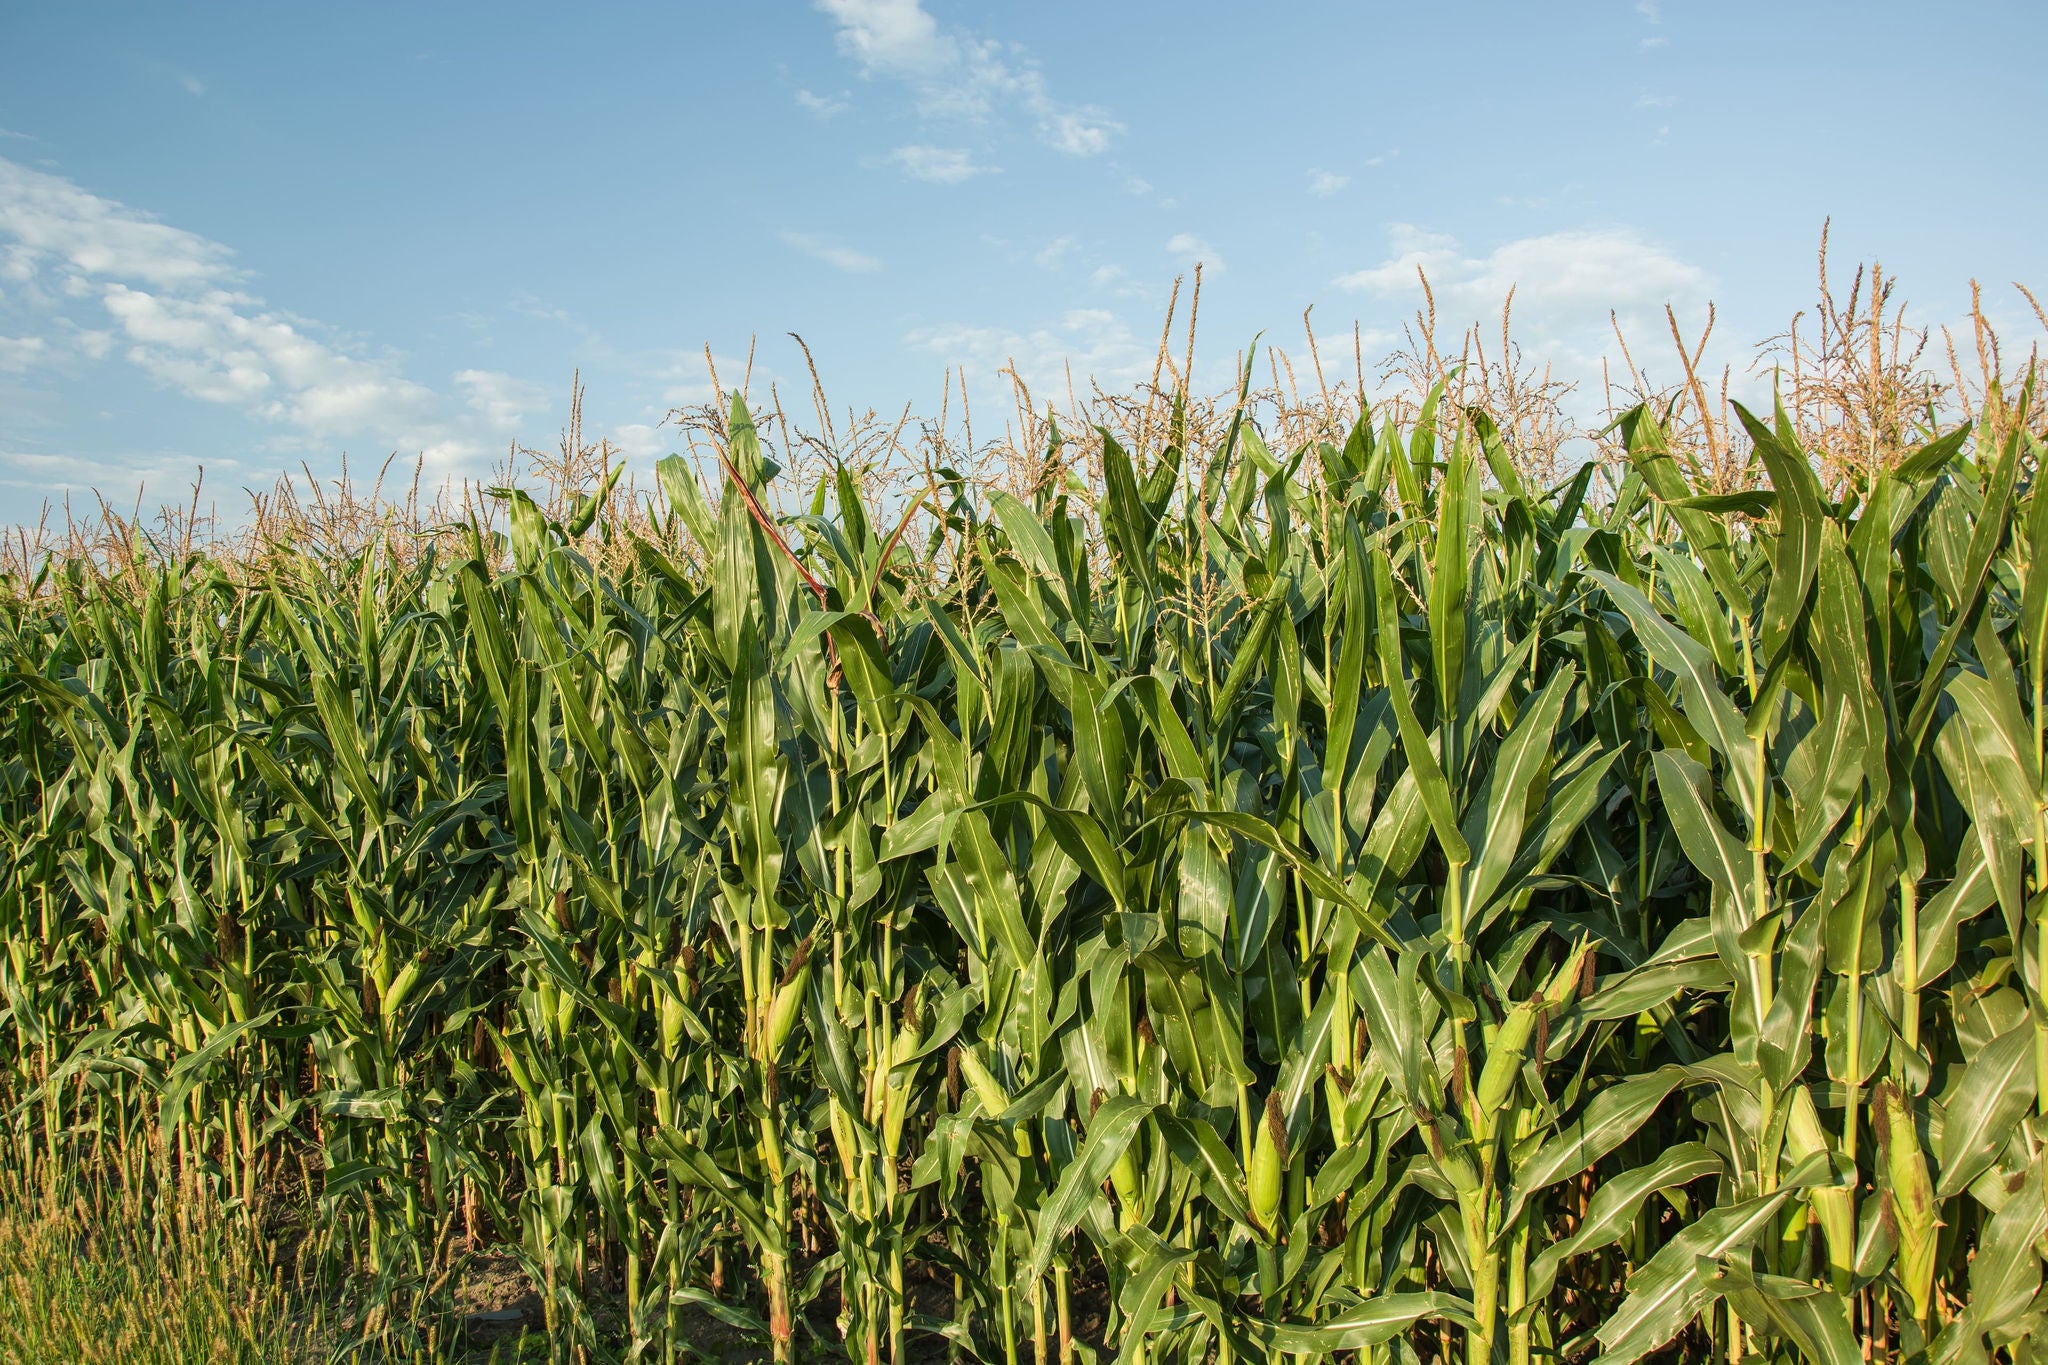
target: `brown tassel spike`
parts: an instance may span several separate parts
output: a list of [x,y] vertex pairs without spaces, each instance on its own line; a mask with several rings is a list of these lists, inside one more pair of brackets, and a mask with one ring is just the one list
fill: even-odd
[[815,935],[805,937],[798,945],[793,954],[778,983],[778,989],[790,985],[807,964]]

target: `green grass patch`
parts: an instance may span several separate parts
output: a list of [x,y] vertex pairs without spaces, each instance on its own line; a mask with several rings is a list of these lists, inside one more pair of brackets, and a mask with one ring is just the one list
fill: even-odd
[[270,1365],[313,1360],[314,1328],[302,1302],[280,1281],[274,1247],[204,1196],[156,1195],[110,1178],[40,1179],[18,1167],[0,1168],[0,1358],[21,1365]]

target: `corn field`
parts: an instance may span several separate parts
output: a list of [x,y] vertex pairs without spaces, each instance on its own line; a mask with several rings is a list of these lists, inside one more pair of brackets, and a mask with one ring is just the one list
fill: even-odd
[[1333,441],[1273,450],[1248,420],[1196,451],[1178,419],[1132,450],[1102,433],[1100,477],[992,493],[942,468],[916,495],[868,502],[846,468],[791,491],[737,396],[710,487],[671,456],[651,520],[618,524],[598,493],[558,518],[509,489],[503,533],[470,523],[416,556],[277,554],[254,576],[195,552],[114,574],[58,557],[0,602],[6,1142],[31,1162],[149,1150],[162,1178],[206,1183],[236,1208],[276,1181],[304,1182],[322,1238],[396,1357],[433,1348],[433,1305],[464,1253],[505,1248],[540,1293],[555,1359],[688,1359],[706,1322],[775,1360],[1077,1362],[2038,1361],[2048,1357],[2048,1117],[2048,506],[2024,396],[1844,481],[1825,480],[1787,417],[1740,415],[1752,486],[1705,491],[1654,406],[1623,415],[1624,461],[1535,486],[1486,412],[1436,400]]

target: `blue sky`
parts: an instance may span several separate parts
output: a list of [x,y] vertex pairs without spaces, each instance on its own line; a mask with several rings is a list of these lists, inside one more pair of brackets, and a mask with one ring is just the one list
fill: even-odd
[[1977,277],[1995,316],[2028,335],[2013,279],[2045,287],[2039,54],[2048,48],[2048,6],[2036,4],[1603,3],[1415,5],[961,4],[938,0],[795,0],[741,5],[10,5],[0,12],[0,522],[32,519],[46,498],[181,496],[199,463],[224,515],[281,469],[426,454],[430,476],[482,474],[513,438],[539,444],[565,420],[570,372],[583,371],[588,424],[644,459],[673,444],[662,415],[705,396],[704,345],[729,381],[757,335],[756,379],[805,382],[792,331],[809,341],[836,406],[935,409],[949,364],[997,402],[1005,360],[1045,388],[1072,365],[1116,385],[1146,372],[1173,277],[1206,261],[1198,383],[1222,387],[1237,349],[1257,331],[1292,347],[1307,305],[1331,344],[1360,322],[1368,365],[1390,349],[1426,266],[1451,321],[1493,313],[1512,282],[1521,338],[1577,379],[1596,375],[1610,308],[1647,336],[1669,302],[1690,322],[1714,299],[1731,361],[1811,301],[1819,229],[1831,214],[1837,266],[1880,258],[1928,324],[1959,320]]

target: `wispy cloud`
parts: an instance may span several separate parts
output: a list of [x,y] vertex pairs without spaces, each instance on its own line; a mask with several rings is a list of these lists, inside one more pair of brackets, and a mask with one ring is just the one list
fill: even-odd
[[644,460],[659,456],[673,447],[677,442],[657,424],[635,423],[619,425],[611,429],[610,438],[624,458]]
[[879,270],[882,264],[878,258],[812,234],[786,231],[779,234],[779,239],[787,246],[842,271],[850,273],[867,273]]
[[1169,239],[1165,248],[1168,254],[1188,264],[1201,263],[1210,273],[1220,272],[1225,268],[1223,259],[1214,246],[1196,235],[1184,232],[1176,234]]
[[1040,141],[1066,154],[1085,157],[1104,153],[1123,126],[1101,107],[1066,103],[1055,98],[1038,64],[1016,46],[974,37],[942,26],[917,0],[817,0],[817,7],[835,21],[839,50],[856,63],[864,77],[900,80],[912,90],[918,112],[929,118],[986,119],[1008,106],[1031,118]]
[[403,374],[396,362],[335,338],[320,325],[275,307],[250,290],[250,279],[224,244],[158,221],[147,213],[83,189],[67,178],[0,158],[0,281],[8,285],[6,309],[15,324],[30,323],[40,335],[9,337],[0,353],[10,370],[44,364],[96,362],[116,354],[158,384],[200,401],[234,408],[279,428],[282,447],[303,452],[358,438],[374,446],[423,453],[439,472],[452,472],[484,454],[479,421],[506,409],[486,403],[468,415],[433,390]]
[[1516,239],[1476,257],[1463,251],[1455,238],[1401,223],[1390,232],[1393,254],[1379,264],[1340,276],[1335,282],[1342,288],[1382,295],[1404,295],[1419,288],[1417,271],[1426,272],[1438,299],[1495,308],[1510,288],[1516,289],[1517,305],[1540,302],[1585,305],[1690,299],[1704,292],[1706,277],[1702,270],[1626,228],[1576,230]]
[[503,372],[471,369],[456,372],[455,381],[468,391],[468,407],[478,413],[491,428],[505,432],[517,431],[525,418],[547,410],[550,405],[543,386]]
[[204,96],[207,92],[207,84],[198,77],[188,73],[181,73],[178,78],[180,86],[189,94],[196,97]]
[[828,97],[817,94],[808,89],[798,89],[795,94],[797,104],[822,120],[828,120],[844,112],[851,106],[844,97]]
[[1420,272],[1426,275],[1439,311],[1454,329],[1498,314],[1512,289],[1515,331],[1525,340],[1543,343],[1565,357],[1592,357],[1604,351],[1610,337],[1610,310],[1627,326],[1632,319],[1662,322],[1661,310],[1667,302],[1685,310],[1705,304],[1710,281],[1702,269],[1627,227],[1574,230],[1515,239],[1478,254],[1465,250],[1454,237],[1399,223],[1390,232],[1390,254],[1379,263],[1338,277],[1337,286],[1388,300],[1421,300]]
[[[1637,0],[1634,9],[1648,25],[1657,26],[1663,23],[1663,15],[1660,0]],[[1638,47],[1639,51],[1646,52],[1669,46],[1669,38],[1660,34],[1653,34],[1639,38]]]
[[123,205],[88,193],[67,179],[0,158],[0,236],[9,239],[0,249],[0,277],[21,284],[89,281],[104,278],[123,278],[166,289],[231,285],[242,279],[226,247],[198,235],[168,226]]
[[1326,170],[1312,169],[1308,172],[1308,193],[1318,197],[1331,197],[1348,185],[1351,177]]
[[[1105,263],[1092,270],[1088,277],[1090,284],[1098,290],[1113,297],[1163,303],[1163,292],[1140,280],[1122,266],[1112,263]],[[1147,278],[1152,278],[1152,272],[1148,272]]]
[[44,337],[12,337],[0,336],[0,372],[22,373],[31,368],[41,360],[49,349]]
[[[703,351],[678,352],[655,373],[662,385],[660,400],[671,408],[690,408],[721,399],[724,392],[745,383],[753,387],[770,383],[779,378],[771,366],[758,362],[751,353],[734,354],[714,352],[707,358]],[[719,377],[718,386],[712,383],[713,368]]]
[[[182,452],[127,452],[117,461],[64,451],[0,448],[0,488],[20,490],[25,497],[15,505],[25,511],[40,501],[98,490],[124,497],[135,492],[173,493],[181,503],[195,482],[196,463]],[[213,453],[204,460],[204,486],[209,492],[231,486],[250,470],[234,457]]]
[[1073,309],[1062,314],[1056,323],[1021,332],[998,327],[951,324],[914,330],[904,340],[910,348],[931,353],[972,376],[989,377],[1011,367],[1038,396],[1063,393],[1070,374],[1077,383],[1090,379],[1112,389],[1142,380],[1149,364],[1150,352],[1122,316],[1105,309]]
[[432,391],[396,373],[389,365],[353,356],[313,337],[304,321],[266,308],[261,300],[239,292],[211,289],[194,298],[149,292],[115,281],[101,286],[101,300],[127,342],[126,358],[163,384],[206,401],[242,407],[263,419],[291,424],[316,437],[333,438],[380,429],[413,429],[431,420],[434,404]]
[[924,145],[909,145],[895,149],[886,160],[913,178],[931,183],[958,184],[979,175],[996,172],[1001,168],[977,163],[968,150]]
[[1072,235],[1060,235],[1034,254],[1033,260],[1043,269],[1054,272],[1060,271],[1077,246],[1077,240]]
[[[0,237],[7,238],[0,274],[21,285],[25,299],[54,313],[65,303],[95,301],[103,308],[130,361],[161,383],[205,401],[240,406],[260,417],[324,436],[352,433],[373,424],[414,425],[425,419],[429,392],[381,363],[349,353],[313,335],[306,322],[273,309],[244,289],[245,279],[225,247],[83,190],[67,179],[0,159]],[[47,355],[52,349],[46,336],[34,351]]]

